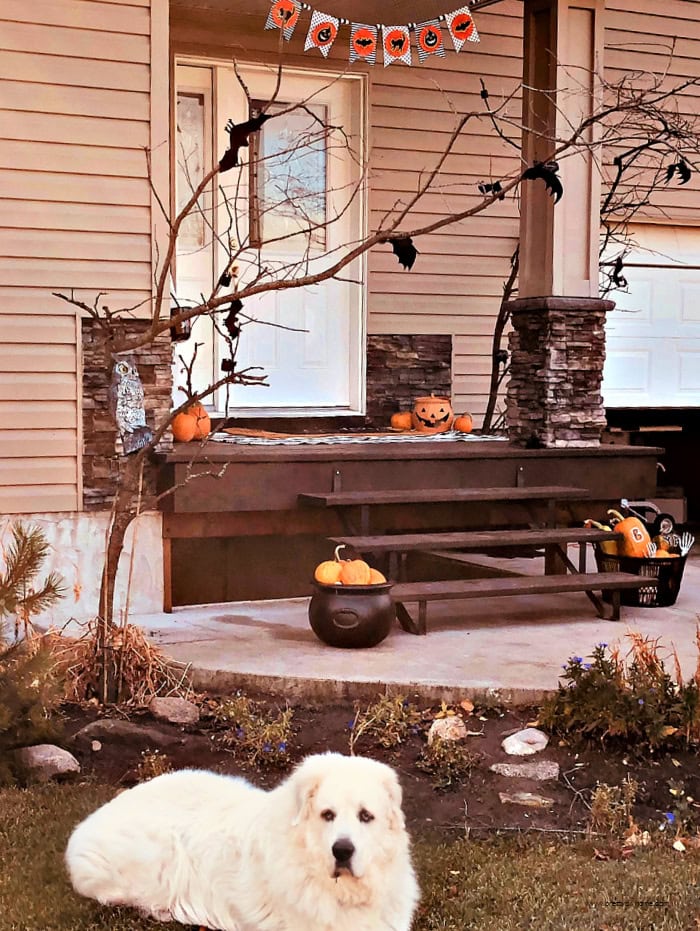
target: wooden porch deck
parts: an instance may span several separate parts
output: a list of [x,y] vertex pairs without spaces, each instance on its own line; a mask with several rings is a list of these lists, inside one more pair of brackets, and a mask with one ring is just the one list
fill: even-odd
[[[308,595],[314,565],[332,554],[329,538],[349,532],[336,510],[299,507],[299,495],[390,491],[415,492],[415,502],[374,506],[367,533],[428,532],[455,532],[514,526],[530,527],[549,516],[516,491],[533,486],[566,485],[588,489],[589,500],[561,503],[560,524],[572,523],[599,514],[623,497],[646,498],[656,489],[656,463],[662,451],[655,447],[605,445],[597,448],[521,449],[503,441],[435,441],[427,437],[423,442],[408,442],[282,446],[278,445],[247,446],[210,441],[204,447],[180,444],[169,454],[161,472],[161,488],[176,489],[162,501],[166,591],[172,594],[167,606]],[[495,487],[513,488],[508,500],[470,502],[465,490]],[[457,500],[420,503],[421,492],[431,488],[454,489]]]

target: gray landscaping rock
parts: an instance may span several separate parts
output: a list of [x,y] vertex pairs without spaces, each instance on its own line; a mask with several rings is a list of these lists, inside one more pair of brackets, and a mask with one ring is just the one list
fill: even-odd
[[19,763],[29,774],[36,781],[46,782],[54,778],[80,772],[81,768],[77,759],[69,752],[54,745],[43,744],[24,748],[16,751],[16,757]]
[[461,716],[455,715],[447,717],[435,719],[432,723],[428,735],[428,743],[432,744],[435,738],[438,737],[445,741],[457,741],[467,738],[467,728]]
[[517,792],[515,793],[499,793],[499,797],[502,804],[514,804],[527,807],[542,808],[548,808],[554,805],[553,799],[526,792]]
[[177,697],[153,697],[148,705],[148,709],[155,718],[175,724],[184,725],[196,724],[200,718],[199,708],[193,703],[183,698]]
[[526,728],[506,738],[502,741],[502,746],[506,753],[510,755],[532,755],[545,749],[549,739],[547,735],[541,731],[535,728]]
[[560,770],[559,764],[553,761],[541,760],[523,763],[496,763],[490,766],[491,771],[501,776],[531,779],[539,781],[554,780],[558,779]]
[[152,749],[169,747],[182,742],[181,734],[164,733],[156,728],[128,721],[104,718],[94,721],[86,725],[77,732],[73,738],[75,745],[87,749],[91,748],[94,740],[98,740],[103,743],[127,743],[141,749]]

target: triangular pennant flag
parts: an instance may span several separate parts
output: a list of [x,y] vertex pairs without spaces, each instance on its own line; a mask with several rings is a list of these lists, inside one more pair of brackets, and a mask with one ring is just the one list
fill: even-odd
[[288,41],[291,37],[298,20],[302,5],[298,0],[273,0],[264,29],[272,29],[276,28],[281,29],[284,39]]
[[375,65],[377,52],[377,26],[371,25],[352,23],[351,28],[350,51],[349,61],[351,63],[357,60],[362,60]]
[[421,63],[430,56],[435,54],[444,57],[445,51],[442,36],[442,31],[439,20],[435,19],[418,24],[414,27],[418,48],[418,53]]
[[408,65],[411,65],[411,48],[409,27],[405,26],[390,26],[382,25],[382,37],[385,67],[395,62],[401,61]]
[[466,41],[475,42],[479,42],[480,38],[473,19],[468,7],[465,6],[450,13],[445,16],[449,32],[456,52],[460,52]]
[[327,57],[338,33],[339,20],[335,17],[313,10],[311,20],[304,47],[304,51],[314,48],[318,48],[324,57]]

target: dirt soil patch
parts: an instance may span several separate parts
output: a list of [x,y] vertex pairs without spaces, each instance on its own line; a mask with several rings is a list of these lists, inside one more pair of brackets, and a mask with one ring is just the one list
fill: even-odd
[[[594,748],[571,748],[553,740],[543,752],[529,757],[509,757],[500,746],[504,737],[530,724],[536,717],[536,709],[476,709],[464,718],[469,730],[480,734],[466,738],[469,746],[479,757],[468,776],[448,790],[436,791],[433,776],[417,768],[416,762],[425,745],[429,717],[397,750],[386,750],[367,738],[359,741],[355,752],[385,761],[398,771],[404,790],[404,808],[409,829],[415,835],[439,835],[446,841],[460,836],[481,837],[500,831],[577,832],[586,829],[590,791],[599,783],[618,785],[629,776],[639,783],[638,802],[634,812],[637,822],[662,824],[674,801],[669,786],[683,782],[686,793],[700,800],[700,778],[696,753],[680,752],[650,760],[636,760],[633,756]],[[243,776],[266,788],[273,787],[289,770],[254,766],[217,745],[215,721],[205,713],[199,725],[184,728],[156,721],[146,711],[133,714],[130,721],[155,729],[169,743],[162,751],[174,769],[194,767]],[[142,741],[101,739],[101,749],[74,745],[70,739],[81,727],[101,715],[94,707],[66,706],[65,743],[79,759],[85,775],[121,788],[136,783],[144,746]],[[288,747],[291,765],[309,754],[328,751],[349,752],[350,729],[358,707],[349,702],[332,705],[294,705],[294,735]],[[534,761],[549,760],[560,764],[560,779],[543,782],[497,775],[488,769],[493,763]],[[527,808],[500,802],[500,792],[531,792],[554,800],[551,808]],[[278,699],[254,696],[272,710],[280,707]]]

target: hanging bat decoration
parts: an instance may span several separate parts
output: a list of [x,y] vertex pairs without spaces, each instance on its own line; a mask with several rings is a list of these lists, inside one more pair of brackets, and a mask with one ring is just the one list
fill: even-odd
[[409,270],[413,267],[418,251],[415,247],[410,237],[403,237],[399,238],[393,238],[388,240],[391,244],[394,253],[397,257],[400,265]]
[[490,194],[497,195],[499,200],[505,200],[505,194],[502,190],[500,180],[492,183],[478,183],[478,189],[482,195],[486,195]]
[[233,279],[238,274],[238,268],[232,260],[221,275],[217,284],[217,288],[229,288]]
[[687,184],[690,179],[692,174],[692,170],[685,160],[681,158],[678,162],[669,165],[666,170],[666,175],[665,179],[666,183],[670,182],[676,173],[679,175],[679,184],[682,185]]
[[129,455],[148,445],[154,436],[146,423],[144,404],[144,390],[133,357],[122,356],[115,361],[109,393],[109,408],[121,438],[124,454]]
[[225,128],[229,135],[229,147],[224,154],[219,163],[219,169],[221,173],[231,169],[239,164],[238,157],[240,148],[249,146],[248,138],[251,133],[259,131],[265,122],[270,118],[268,114],[262,113],[240,124],[236,124],[229,118]]
[[544,163],[538,161],[524,172],[522,176],[523,180],[529,180],[542,179],[545,183],[546,189],[555,198],[554,203],[558,203],[563,194],[563,187],[557,174],[559,166],[557,162],[552,161]]
[[624,263],[621,255],[616,258],[610,277],[613,283],[615,284],[616,288],[624,288],[628,286],[628,282],[623,273]]
[[224,322],[224,326],[232,339],[237,338],[240,334],[240,328],[238,325],[237,318],[244,305],[240,300],[236,299],[231,302],[228,314]]

